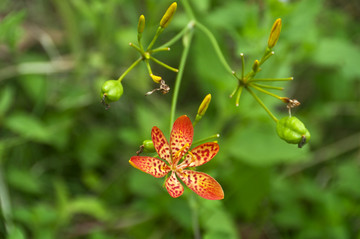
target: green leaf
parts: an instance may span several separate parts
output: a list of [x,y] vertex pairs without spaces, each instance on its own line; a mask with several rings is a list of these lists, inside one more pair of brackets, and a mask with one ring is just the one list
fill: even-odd
[[14,100],[14,88],[10,86],[5,86],[0,92],[0,119],[2,118],[11,106]]
[[108,211],[103,204],[102,201],[96,198],[92,197],[79,197],[75,199],[74,199],[68,203],[67,208],[69,215],[73,215],[78,214],[80,213],[85,214],[92,216],[97,219],[102,220],[107,220],[109,217]]
[[7,128],[25,138],[28,139],[40,142],[47,142],[51,135],[50,134],[43,122],[34,116],[23,112],[17,112],[19,113],[14,113],[8,117],[6,118],[4,123]]
[[25,235],[24,231],[19,227],[15,226],[11,226],[13,227],[10,227],[10,229],[8,233],[7,239],[24,239],[26,238]]
[[7,175],[7,179],[12,187],[25,193],[34,194],[38,194],[42,192],[42,184],[39,177],[36,176],[32,174],[30,170],[11,168],[12,169],[8,171]]
[[0,21],[0,42],[4,42],[12,48],[15,48],[22,36],[23,32],[22,26],[21,25],[25,17],[25,11],[19,11],[17,12],[13,11],[15,12],[10,12],[7,16]]
[[344,79],[337,79],[340,81],[353,80],[351,79],[360,76],[360,67],[357,65],[360,61],[360,47],[352,44],[344,39],[326,38],[322,40],[314,54],[314,61],[319,64],[325,66],[329,67],[333,67],[338,70],[344,75]]

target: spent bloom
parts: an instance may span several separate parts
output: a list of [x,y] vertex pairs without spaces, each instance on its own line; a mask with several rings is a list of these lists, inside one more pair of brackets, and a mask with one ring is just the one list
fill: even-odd
[[145,156],[134,156],[128,161],[131,165],[138,169],[155,177],[160,178],[168,174],[170,175],[165,182],[165,186],[170,196],[177,198],[183,194],[184,189],[178,178],[182,180],[190,189],[203,198],[213,200],[224,199],[224,193],[220,184],[212,177],[204,173],[185,168],[199,166],[211,160],[219,152],[219,145],[214,142],[205,143],[198,146],[189,151],[193,138],[193,127],[189,118],[184,114],[174,122],[170,137],[170,145],[161,130],[155,126],[152,129],[151,135],[156,151],[161,159]]

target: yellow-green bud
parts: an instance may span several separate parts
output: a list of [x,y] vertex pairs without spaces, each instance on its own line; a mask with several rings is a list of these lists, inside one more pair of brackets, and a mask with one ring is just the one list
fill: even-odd
[[170,23],[175,12],[177,8],[177,3],[175,2],[173,3],[172,3],[163,16],[160,22],[160,26],[163,28],[166,28],[169,24]]
[[138,28],[138,33],[142,33],[145,27],[145,19],[144,15],[142,15],[139,17]]
[[294,144],[298,144],[299,147],[301,147],[310,140],[310,132],[306,129],[305,125],[298,119],[299,118],[286,116],[278,121],[277,123],[276,130],[279,137],[289,143]]
[[143,141],[144,151],[149,153],[154,152],[155,152],[155,148],[152,140],[145,140]]
[[281,20],[279,17],[274,23],[272,27],[270,35],[268,41],[268,48],[272,49],[276,44],[278,40],[280,35],[282,23],[281,25]]
[[252,69],[255,73],[258,72],[260,69],[260,64],[258,60],[255,60],[253,66],[252,65]]
[[211,94],[207,94],[209,95],[206,95],[199,107],[198,110],[198,115],[203,116],[206,112],[211,100]]
[[117,101],[122,96],[123,92],[123,88],[121,83],[117,80],[109,80],[103,83],[101,90],[101,98],[107,103]]

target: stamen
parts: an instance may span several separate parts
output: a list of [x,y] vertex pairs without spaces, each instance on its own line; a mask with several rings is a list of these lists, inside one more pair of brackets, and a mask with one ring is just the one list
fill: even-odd
[[179,148],[179,151],[175,153],[175,158],[179,158],[178,157],[183,150],[184,152],[186,148],[190,146],[189,145],[187,142],[180,150]]

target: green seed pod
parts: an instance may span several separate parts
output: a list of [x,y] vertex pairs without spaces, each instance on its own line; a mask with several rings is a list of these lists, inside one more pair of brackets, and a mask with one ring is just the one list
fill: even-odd
[[122,96],[123,92],[123,87],[121,83],[117,80],[108,80],[102,85],[101,92],[101,98],[107,102],[108,103],[117,101]]
[[152,140],[145,140],[143,141],[144,151],[149,153],[154,152],[155,152],[155,148]]
[[278,121],[276,129],[279,136],[282,139],[289,143],[294,144],[298,144],[299,148],[300,148],[306,143],[310,140],[310,134],[303,123],[297,118],[296,117],[292,117],[286,116]]

